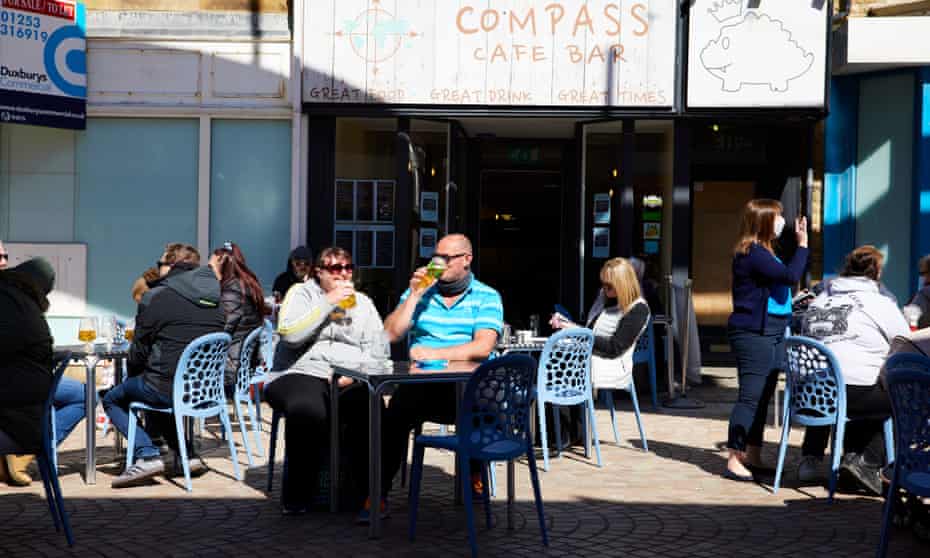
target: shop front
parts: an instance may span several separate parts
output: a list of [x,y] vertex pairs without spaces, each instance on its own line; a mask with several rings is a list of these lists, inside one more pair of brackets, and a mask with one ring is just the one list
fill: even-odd
[[[713,327],[729,302],[729,253],[740,204],[753,197],[804,197],[813,125],[824,115],[827,4],[813,8],[809,2],[727,2],[721,9],[712,2],[692,1],[690,11],[674,0],[636,2],[516,0],[492,3],[342,0],[305,4],[303,107],[309,121],[308,194],[308,237],[314,247],[336,244],[353,250],[362,283],[384,313],[394,306],[406,286],[411,270],[428,259],[439,236],[462,231],[475,242],[475,272],[504,295],[506,322],[523,328],[533,314],[547,316],[557,302],[580,318],[599,288],[598,269],[610,256],[636,256],[644,260],[650,280],[694,278],[700,319]],[[762,64],[771,59],[770,76],[739,68],[744,59],[719,62],[712,56],[738,42]],[[757,41],[752,31],[774,39],[790,25],[799,54]],[[785,52],[802,57],[786,68]]]

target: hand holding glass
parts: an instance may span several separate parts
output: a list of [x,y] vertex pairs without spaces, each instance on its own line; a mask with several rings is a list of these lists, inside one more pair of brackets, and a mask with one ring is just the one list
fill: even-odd
[[441,258],[433,257],[426,268],[426,272],[418,286],[419,289],[426,289],[433,285],[445,271],[447,268],[445,261]]

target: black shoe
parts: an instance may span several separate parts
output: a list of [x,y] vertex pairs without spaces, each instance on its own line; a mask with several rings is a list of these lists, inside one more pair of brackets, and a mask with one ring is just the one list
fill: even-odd
[[287,504],[283,504],[281,510],[281,514],[284,516],[296,516],[305,515],[308,511],[308,507],[305,505]]
[[756,465],[748,463],[742,464],[751,472],[754,477],[761,477],[774,478],[775,474],[775,469],[768,467],[760,465]]
[[753,475],[740,475],[735,473],[726,468],[722,476],[727,479],[739,482],[754,482],[755,479]]
[[845,455],[841,461],[840,470],[841,475],[854,478],[857,482],[857,484],[877,496],[882,496],[882,485],[880,468],[867,465],[860,454],[854,454],[850,453]]

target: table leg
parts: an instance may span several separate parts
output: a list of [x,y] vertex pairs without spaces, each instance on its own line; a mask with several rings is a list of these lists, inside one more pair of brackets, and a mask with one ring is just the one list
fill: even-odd
[[[462,477],[462,472],[457,457],[454,461],[454,505],[460,506],[463,505],[463,490],[472,490],[470,482],[464,484]],[[456,383],[456,406],[457,404],[456,421],[459,415],[460,407],[464,392],[464,384],[460,383]],[[484,490],[489,490],[489,487],[484,487]]]
[[333,514],[338,511],[339,502],[340,474],[340,461],[339,410],[339,391],[338,384],[339,376],[334,374],[330,386],[331,407],[330,432],[330,510]]
[[370,494],[369,498],[370,508],[370,523],[369,538],[376,539],[381,538],[380,496],[381,490],[381,431],[382,427],[381,422],[382,404],[383,398],[382,385],[370,390],[369,458],[370,462],[369,480]]
[[507,526],[508,530],[514,530],[513,511],[513,507],[515,495],[515,468],[513,459],[507,462]]
[[96,461],[95,450],[96,422],[95,416],[96,400],[96,368],[97,360],[92,357],[85,359],[86,382],[85,385],[85,417],[86,429],[85,484],[96,484]]
[[[122,382],[122,377],[123,369],[126,365],[126,359],[118,357],[114,361],[114,387]],[[113,427],[114,435],[114,447],[118,461],[123,453],[123,439],[121,434]]]

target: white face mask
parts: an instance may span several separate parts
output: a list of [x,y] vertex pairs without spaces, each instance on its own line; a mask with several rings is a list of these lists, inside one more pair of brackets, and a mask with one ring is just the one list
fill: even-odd
[[780,215],[776,217],[774,223],[774,233],[776,238],[780,237],[785,227],[786,223],[785,219]]

